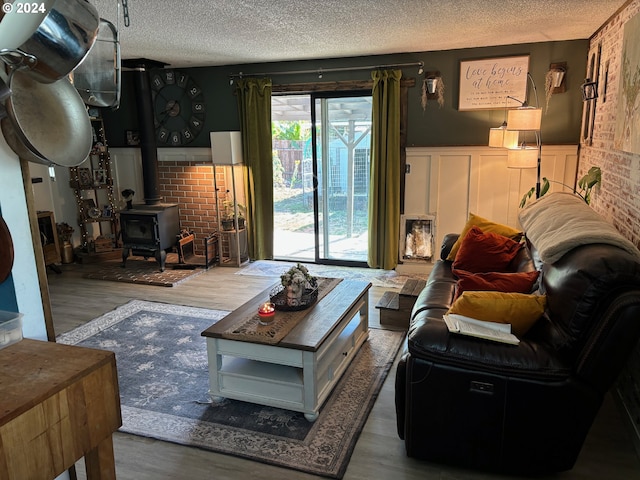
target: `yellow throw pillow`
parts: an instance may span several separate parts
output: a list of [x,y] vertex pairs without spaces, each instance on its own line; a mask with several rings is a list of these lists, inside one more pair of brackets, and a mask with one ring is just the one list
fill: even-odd
[[480,320],[502,323],[510,323],[512,327],[512,333],[519,337],[525,334],[543,314],[546,306],[546,295],[541,295],[484,291],[464,291],[451,306],[448,313],[457,314]]
[[474,226],[476,226],[481,229],[483,233],[491,232],[500,235],[519,241],[522,235],[522,232],[509,226],[493,222],[489,220],[472,213],[470,213],[466,224],[457,240],[452,247],[447,259],[451,261],[455,260],[456,255],[468,231]]

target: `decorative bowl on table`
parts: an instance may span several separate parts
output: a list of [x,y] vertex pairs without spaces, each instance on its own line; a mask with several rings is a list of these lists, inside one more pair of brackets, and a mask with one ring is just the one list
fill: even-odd
[[318,297],[318,289],[317,280],[313,279],[304,288],[298,298],[293,298],[288,287],[281,285],[279,285],[273,288],[270,294],[270,302],[275,305],[276,310],[285,311],[299,311],[308,308],[316,302]]

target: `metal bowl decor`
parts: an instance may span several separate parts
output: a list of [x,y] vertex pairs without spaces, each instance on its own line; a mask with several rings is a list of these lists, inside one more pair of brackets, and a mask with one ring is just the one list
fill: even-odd
[[311,276],[304,265],[299,263],[281,275],[281,284],[275,287],[270,294],[270,300],[275,306],[276,310],[287,311],[299,311],[307,308],[317,301],[318,295],[318,285],[316,277]]

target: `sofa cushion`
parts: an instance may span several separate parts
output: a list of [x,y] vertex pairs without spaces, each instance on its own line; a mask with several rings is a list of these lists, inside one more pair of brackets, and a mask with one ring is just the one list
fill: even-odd
[[457,283],[456,298],[460,296],[465,291],[493,291],[517,293],[531,293],[539,275],[539,271],[505,273],[501,272],[473,273],[461,270],[454,270],[453,272],[459,279]]
[[517,293],[491,292],[484,291],[466,291],[454,302],[448,312],[466,316],[480,320],[511,324],[513,333],[519,337],[525,334],[542,315],[546,305],[546,296]]
[[483,232],[478,226],[472,226],[466,234],[464,239],[461,244],[452,267],[455,270],[464,270],[472,273],[487,272],[502,272],[507,271],[511,262],[521,249],[523,245],[511,239],[501,235],[489,232]]
[[500,224],[474,214],[470,212],[468,220],[455,243],[453,245],[446,259],[451,261],[455,260],[458,251],[467,233],[473,226],[477,226],[484,232],[489,232],[498,234],[513,239],[518,240],[522,237],[523,232],[506,225]]

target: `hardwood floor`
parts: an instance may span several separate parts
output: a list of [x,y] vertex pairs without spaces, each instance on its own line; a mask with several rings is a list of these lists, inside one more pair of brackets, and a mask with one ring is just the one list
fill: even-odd
[[[216,267],[175,287],[154,287],[104,281],[82,279],[83,274],[97,267],[94,265],[63,265],[61,274],[48,271],[49,286],[56,334],[66,332],[133,299],[137,299],[225,310],[233,310],[253,295],[274,282],[272,278],[235,275],[236,268]],[[132,435],[117,433],[114,440],[117,475],[119,480],[215,479],[220,480],[245,478],[258,479],[311,479],[319,477],[246,460]],[[367,479],[403,479],[482,480],[498,476],[420,461],[406,457],[403,441],[397,437],[395,423],[394,394],[395,367],[387,379],[358,441],[345,476],[346,480]],[[609,395],[593,426],[574,469],[548,478],[563,480],[640,480],[640,462],[633,446],[632,438],[613,398]],[[378,300],[387,289],[374,287],[370,291],[370,324],[372,328],[380,327],[378,311],[374,307]],[[84,466],[81,461],[77,467],[78,478],[85,479]],[[512,477],[499,476],[505,480]]]

